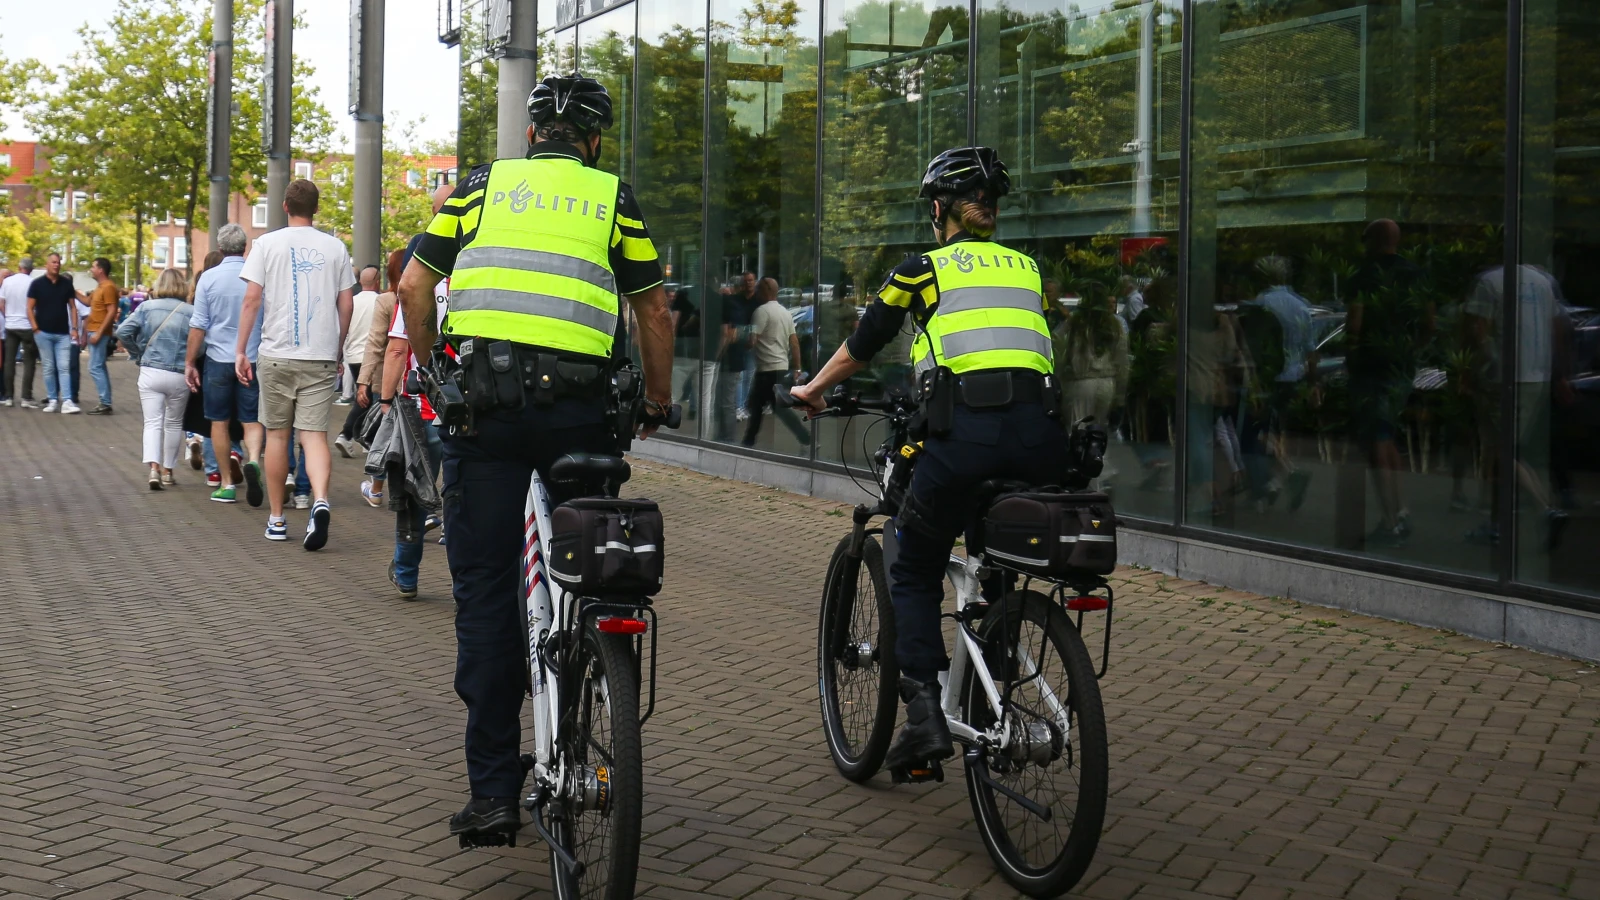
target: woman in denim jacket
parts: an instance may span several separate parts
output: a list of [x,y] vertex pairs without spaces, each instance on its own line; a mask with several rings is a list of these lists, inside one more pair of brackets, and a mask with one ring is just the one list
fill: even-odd
[[183,435],[183,419],[190,392],[184,377],[185,359],[190,321],[194,308],[184,299],[188,292],[188,280],[182,270],[166,269],[158,278],[150,299],[144,302],[116,328],[116,336],[140,367],[138,386],[144,415],[143,458],[150,468],[148,485],[152,491],[175,483],[173,468],[177,462]]

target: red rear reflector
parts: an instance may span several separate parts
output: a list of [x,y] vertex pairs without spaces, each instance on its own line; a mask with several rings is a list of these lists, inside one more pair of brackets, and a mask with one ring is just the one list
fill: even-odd
[[619,634],[641,634],[648,630],[648,624],[643,620],[630,618],[608,617],[597,618],[596,625],[598,630],[604,633]]
[[1080,596],[1068,601],[1066,605],[1069,610],[1076,611],[1099,611],[1107,609],[1109,605],[1108,599],[1091,596]]

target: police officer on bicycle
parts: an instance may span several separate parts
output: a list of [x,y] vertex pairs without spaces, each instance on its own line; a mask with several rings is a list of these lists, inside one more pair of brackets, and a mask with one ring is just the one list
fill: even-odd
[[511,831],[521,826],[519,803],[524,777],[519,750],[519,713],[526,679],[525,630],[519,600],[524,505],[532,473],[538,470],[557,504],[566,498],[550,479],[550,465],[569,452],[614,453],[618,441],[606,413],[614,362],[621,359],[622,296],[635,314],[644,377],[645,415],[664,418],[669,407],[673,331],[659,261],[630,186],[596,167],[602,151],[602,131],[613,124],[612,102],[605,88],[590,77],[546,77],[529,95],[528,158],[495,160],[465,176],[428,227],[398,289],[411,343],[420,360],[430,358],[436,339],[433,288],[444,277],[452,279],[443,336],[458,356],[471,424],[444,437],[443,488],[458,645],[455,688],[468,709],[465,748],[472,800],[449,822],[453,835]]
[[907,259],[891,272],[854,332],[812,381],[791,391],[797,405],[818,413],[826,407],[825,391],[858,372],[896,336],[910,314],[916,331],[911,357],[927,435],[898,517],[898,552],[889,571],[897,634],[895,649],[908,716],[884,763],[891,769],[948,758],[954,750],[940,702],[939,672],[949,667],[940,622],[945,566],[955,541],[977,515],[977,489],[986,479],[1005,478],[1040,484],[1058,482],[1065,465],[1066,436],[1059,418],[1059,394],[1054,375],[1039,267],[1031,257],[993,242],[998,202],[1010,189],[1006,166],[991,148],[969,147],[942,152],[928,164],[919,196],[928,201],[938,249]]

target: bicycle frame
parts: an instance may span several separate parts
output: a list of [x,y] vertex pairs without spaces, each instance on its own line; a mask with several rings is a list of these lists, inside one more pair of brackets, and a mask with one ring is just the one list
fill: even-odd
[[545,565],[551,528],[549,493],[537,474],[533,473],[525,505],[524,546],[522,557],[522,578],[534,723],[534,775],[536,785],[559,786],[565,773],[549,771],[555,754],[554,724],[560,720],[560,670],[540,651],[546,638],[555,631],[558,623],[571,620],[569,605],[576,602],[568,592],[561,591],[553,601],[550,586],[551,580]]

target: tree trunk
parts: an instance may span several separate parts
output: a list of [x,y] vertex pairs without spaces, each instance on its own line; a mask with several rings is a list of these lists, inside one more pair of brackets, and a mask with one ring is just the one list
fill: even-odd
[[143,283],[142,276],[142,265],[143,261],[142,252],[142,242],[144,218],[141,208],[136,213],[136,235],[134,259],[134,268],[132,274],[124,273],[130,280],[130,287],[136,286]]
[[199,183],[199,166],[192,167],[186,205],[186,213],[184,221],[184,236],[186,251],[186,274],[192,282],[194,274],[195,255],[192,240],[194,217],[197,204],[197,194]]

